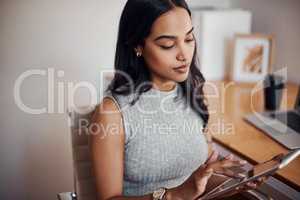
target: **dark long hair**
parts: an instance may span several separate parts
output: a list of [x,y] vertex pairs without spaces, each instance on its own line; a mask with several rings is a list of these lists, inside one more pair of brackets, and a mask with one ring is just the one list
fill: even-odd
[[[128,0],[125,6],[120,19],[115,59],[115,72],[114,77],[107,89],[109,91],[113,94],[127,95],[131,93],[133,88],[138,95],[131,103],[133,105],[138,100],[140,95],[152,88],[152,84],[146,84],[144,83],[151,83],[149,70],[142,56],[137,58],[134,48],[140,45],[144,45],[144,39],[149,35],[153,23],[159,16],[169,11],[175,7],[180,7],[186,9],[191,18],[191,12],[184,0]],[[183,95],[191,107],[202,119],[204,123],[204,128],[206,127],[209,117],[208,111],[204,96],[203,87],[205,80],[197,66],[197,48],[196,45],[188,77],[185,81],[179,83]],[[127,79],[129,77],[132,82]],[[128,77],[124,76],[125,73]]]

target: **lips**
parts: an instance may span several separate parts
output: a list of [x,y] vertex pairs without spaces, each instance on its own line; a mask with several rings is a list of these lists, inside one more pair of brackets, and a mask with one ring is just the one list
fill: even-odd
[[188,65],[181,65],[181,66],[173,68],[173,70],[177,72],[178,73],[186,73],[188,70]]
[[175,69],[182,69],[187,68],[187,65],[181,65],[181,66],[173,68],[173,69],[177,70]]

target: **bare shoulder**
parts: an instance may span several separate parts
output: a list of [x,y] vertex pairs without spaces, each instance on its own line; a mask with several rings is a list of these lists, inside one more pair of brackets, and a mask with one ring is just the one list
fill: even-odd
[[111,98],[109,97],[105,97],[101,102],[101,103],[96,106],[92,117],[90,127],[90,132],[91,130],[93,136],[100,137],[104,135],[106,136],[113,135],[119,135],[123,136],[124,132],[121,113],[118,106],[115,101]]
[[102,102],[95,107],[95,110],[93,114],[92,121],[93,122],[98,122],[101,120],[105,119],[109,120],[111,118],[121,118],[121,114],[116,103],[113,99],[109,97],[104,97],[106,98],[103,98]]

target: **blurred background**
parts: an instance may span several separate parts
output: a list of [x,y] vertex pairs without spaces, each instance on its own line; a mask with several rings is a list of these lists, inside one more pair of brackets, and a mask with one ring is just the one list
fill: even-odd
[[[14,199],[46,200],[55,199],[58,192],[73,190],[73,174],[70,136],[66,110],[68,106],[67,84],[87,83],[99,93],[100,89],[100,70],[105,69],[112,69],[117,35],[118,21],[123,7],[126,1],[114,0],[107,1],[101,0],[84,1],[80,0],[23,0],[0,0],[0,83],[1,91],[0,104],[1,108],[0,129],[0,154],[1,158],[0,177],[0,199]],[[299,37],[300,33],[300,1],[295,0],[187,0],[196,17],[194,23],[198,23],[199,12],[216,10],[222,12],[232,12],[243,9],[242,13],[246,13],[245,24],[237,19],[238,28],[244,27],[245,32],[254,33],[273,34],[276,44],[273,69],[287,68],[288,81],[299,83],[300,43]],[[39,114],[29,114],[20,109],[15,101],[14,90],[16,82],[25,71],[38,69],[40,75],[36,74],[26,78],[22,83],[20,89],[20,97],[23,103],[34,109],[39,109],[45,107],[46,112]],[[74,104],[78,106],[90,104],[92,97],[86,88],[78,86],[74,95]],[[51,72],[54,80],[51,90],[54,98],[50,100],[53,104],[49,106],[49,90],[48,79]],[[224,76],[213,76],[214,72],[203,69],[204,76],[213,79],[219,79]],[[216,65],[214,70],[229,73],[228,66],[223,67]],[[217,63],[224,63],[223,57],[218,54],[213,56]],[[64,88],[63,95],[59,92],[57,88]],[[210,23],[218,25],[220,21]],[[198,34],[202,31],[200,24]],[[58,106],[61,101],[66,104]],[[203,44],[206,38],[202,37]]]

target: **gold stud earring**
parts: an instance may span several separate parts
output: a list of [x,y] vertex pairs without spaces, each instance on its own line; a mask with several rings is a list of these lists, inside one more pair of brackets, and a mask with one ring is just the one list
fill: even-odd
[[136,54],[137,57],[139,57],[143,54],[141,52],[137,51]]

